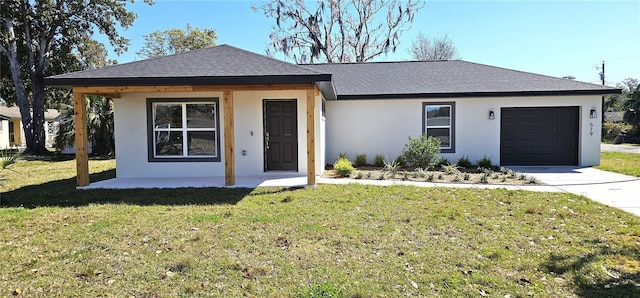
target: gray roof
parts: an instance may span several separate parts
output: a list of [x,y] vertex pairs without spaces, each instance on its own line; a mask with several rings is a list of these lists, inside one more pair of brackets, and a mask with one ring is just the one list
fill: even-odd
[[315,83],[327,99],[352,99],[454,97],[511,96],[530,95],[570,95],[591,94],[596,95],[620,93],[620,89],[468,62],[456,60],[447,61],[372,62],[366,63],[320,64],[297,65],[226,45],[213,47],[167,56],[49,77],[44,80],[48,85],[59,86],[177,85],[182,84],[194,85],[239,84],[294,84]]
[[[10,107],[4,106],[0,106],[0,116],[3,116],[10,119],[21,119],[21,115],[20,112],[19,107],[15,106]],[[60,112],[58,110],[54,109],[46,109],[45,112],[45,120],[54,120],[60,116]]]
[[619,89],[605,86],[502,68],[457,60],[448,61],[424,61],[330,64],[313,64],[305,65],[319,71],[331,73],[338,99],[421,97],[495,96],[522,95],[584,94],[603,94],[620,93]]
[[59,86],[104,85],[124,84],[133,85],[158,84],[168,83],[173,84],[185,83],[192,84],[239,84],[262,83],[304,83],[329,80],[331,75],[302,66],[275,59],[227,45],[220,45],[212,47],[171,55],[115,65],[97,69],[75,72],[53,76],[46,79],[49,85]]

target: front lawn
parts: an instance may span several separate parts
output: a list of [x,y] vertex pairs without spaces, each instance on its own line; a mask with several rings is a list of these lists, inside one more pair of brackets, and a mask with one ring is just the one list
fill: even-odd
[[633,176],[640,177],[640,154],[627,153],[615,152],[601,152],[601,164],[595,168],[597,168],[602,170],[614,172]]
[[[10,207],[0,208],[0,296],[81,296],[150,297],[201,296],[310,297],[321,292],[339,294],[331,297],[466,296],[514,297],[532,296],[631,297],[640,295],[640,218],[571,194],[497,190],[367,186],[363,185],[321,185],[316,188],[294,189],[269,188],[243,189],[107,190],[76,191],[67,171],[48,177],[43,185],[19,186],[10,173],[11,191],[2,195]],[[24,180],[33,182],[40,169],[73,168],[73,161],[45,163],[27,162],[14,165]],[[101,175],[113,175],[107,161],[89,161],[93,171],[106,170]],[[42,186],[48,184],[54,189],[47,193]]]

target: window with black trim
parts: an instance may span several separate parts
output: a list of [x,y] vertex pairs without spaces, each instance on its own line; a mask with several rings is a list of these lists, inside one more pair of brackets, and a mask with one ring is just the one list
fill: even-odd
[[209,99],[147,99],[149,161],[220,161],[220,150],[219,113],[218,109],[219,101],[217,97]]
[[441,153],[455,153],[455,102],[425,102],[423,105],[423,133],[425,133],[441,141]]

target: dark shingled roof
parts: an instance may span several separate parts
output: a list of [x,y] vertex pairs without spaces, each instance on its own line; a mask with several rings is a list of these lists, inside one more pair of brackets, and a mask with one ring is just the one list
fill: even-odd
[[46,78],[46,84],[54,86],[107,86],[130,85],[181,85],[252,84],[316,84],[327,99],[425,98],[542,95],[600,95],[621,93],[620,89],[496,67],[463,61],[426,61],[296,65],[227,45],[213,47],[167,56],[105,67],[97,69],[58,75]]
[[457,60],[449,61],[424,61],[361,63],[331,64],[311,64],[307,66],[322,72],[331,73],[338,99],[357,99],[427,97],[502,96],[519,95],[535,95],[592,94],[596,95],[620,93],[619,89],[605,86],[535,74]]
[[204,84],[272,84],[295,83],[312,83],[320,81],[329,81],[331,76],[309,68],[275,59],[227,45],[218,46],[190,51],[182,53],[105,67],[98,69],[82,71],[48,77],[45,83],[55,86],[122,85]]

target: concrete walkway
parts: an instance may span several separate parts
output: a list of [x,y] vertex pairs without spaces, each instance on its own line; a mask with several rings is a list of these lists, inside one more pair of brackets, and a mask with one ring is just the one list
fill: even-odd
[[535,177],[540,181],[560,191],[581,195],[593,200],[609,206],[615,207],[636,215],[640,216],[640,178],[604,171],[589,167],[585,168],[575,167],[509,167],[514,170]]
[[610,152],[616,152],[631,153],[640,154],[640,145],[638,146],[629,145],[615,144],[601,144],[601,151]]

